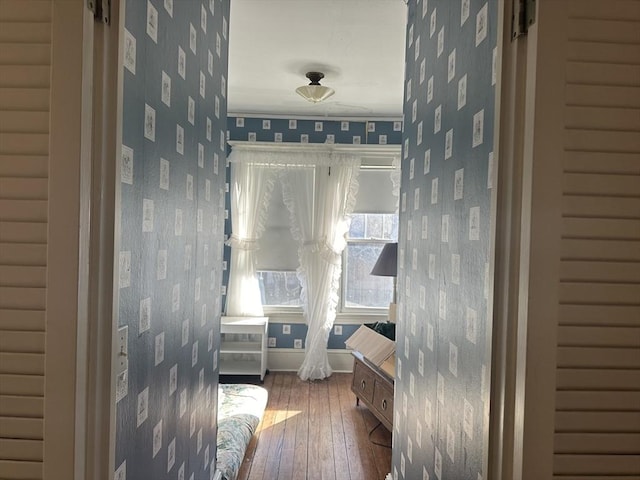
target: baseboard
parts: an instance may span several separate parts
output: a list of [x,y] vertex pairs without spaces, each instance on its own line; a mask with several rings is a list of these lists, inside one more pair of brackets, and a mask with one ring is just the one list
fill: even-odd
[[[267,361],[268,369],[272,371],[298,371],[304,360],[304,350],[300,349],[290,349],[268,348]],[[328,352],[329,363],[334,372],[338,373],[345,372],[352,372],[353,368],[353,356],[350,350],[329,349]]]

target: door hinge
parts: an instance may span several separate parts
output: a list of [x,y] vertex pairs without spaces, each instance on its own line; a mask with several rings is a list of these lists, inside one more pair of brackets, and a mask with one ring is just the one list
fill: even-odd
[[536,0],[513,0],[512,31],[512,40],[528,33],[529,27],[535,23],[536,5]]
[[87,6],[93,14],[95,19],[105,24],[109,25],[111,20],[110,15],[111,0],[87,0]]

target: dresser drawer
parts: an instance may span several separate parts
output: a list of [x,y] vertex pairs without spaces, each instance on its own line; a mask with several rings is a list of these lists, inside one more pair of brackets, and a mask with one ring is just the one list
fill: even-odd
[[374,408],[392,425],[393,421],[394,393],[392,388],[383,381],[378,379],[375,384],[373,399],[372,403]]
[[359,398],[371,402],[373,398],[375,378],[371,374],[370,370],[359,362],[356,360],[354,367],[352,390]]
[[351,389],[357,398],[356,405],[359,405],[361,401],[379,421],[391,432],[393,426],[394,390],[394,382],[393,377],[364,358],[360,352],[353,351],[354,365]]

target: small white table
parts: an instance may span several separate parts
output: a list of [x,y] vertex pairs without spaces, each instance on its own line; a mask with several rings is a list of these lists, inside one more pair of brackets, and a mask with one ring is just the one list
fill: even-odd
[[[262,382],[267,370],[267,351],[268,317],[243,317],[223,316],[221,320],[221,327],[222,341],[220,353],[220,375],[259,375]],[[226,340],[226,334],[240,334],[251,335],[249,341]],[[234,354],[243,354],[242,360],[232,358]]]

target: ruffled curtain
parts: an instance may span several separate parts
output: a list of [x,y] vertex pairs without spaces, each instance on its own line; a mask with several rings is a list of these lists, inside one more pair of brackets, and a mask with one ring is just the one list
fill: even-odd
[[396,214],[399,210],[399,200],[401,181],[401,161],[399,156],[394,156],[392,163],[392,170],[390,174],[390,179],[392,183],[392,194],[398,198],[396,201]]
[[264,316],[256,268],[256,251],[258,247],[258,241],[264,231],[268,204],[273,190],[276,172],[268,167],[257,165],[249,161],[235,161],[233,152],[230,157],[231,162],[231,208],[232,234],[227,243],[231,248],[230,272],[226,302],[226,316]]
[[[227,315],[262,315],[262,305],[248,313],[235,313],[246,310],[246,302],[255,284],[255,297],[251,303],[261,302],[255,271],[255,255],[256,243],[263,231],[267,203],[273,188],[273,175],[279,174],[283,187],[284,200],[291,217],[291,232],[298,245],[299,267],[297,273],[302,286],[301,299],[308,330],[305,342],[305,358],[298,374],[302,380],[324,379],[333,373],[328,361],[327,348],[328,337],[335,320],[341,267],[341,255],[344,248],[357,193],[360,162],[359,156],[320,147],[272,148],[251,145],[246,147],[236,146],[230,158],[232,165],[232,225],[234,234],[228,243],[233,246],[227,306]],[[232,281],[236,267],[246,273]],[[233,302],[241,310],[229,310]],[[255,220],[255,230],[251,230],[251,219]],[[252,207],[255,215],[250,214]]]
[[299,246],[298,252],[299,262],[298,274],[302,287],[301,299],[308,330],[305,342],[305,357],[298,374],[302,380],[322,379],[331,375],[332,371],[328,361],[327,344],[330,332],[335,320],[341,267],[341,254],[346,245],[346,236],[350,223],[350,214],[353,210],[358,186],[357,178],[360,162],[356,156],[333,153],[316,160],[314,168],[287,168],[281,175],[283,186],[284,200],[291,215],[292,233]]

